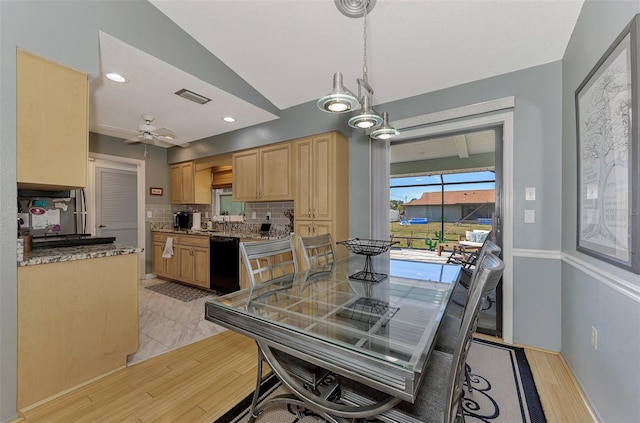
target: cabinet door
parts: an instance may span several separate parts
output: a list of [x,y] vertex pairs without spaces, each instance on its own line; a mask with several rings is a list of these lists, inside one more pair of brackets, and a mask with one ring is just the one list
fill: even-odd
[[[335,173],[333,168],[335,165],[333,157],[333,137],[329,135],[313,138],[313,157],[312,161],[313,177],[311,185],[313,193],[312,212],[312,219],[330,220],[334,218],[333,214],[334,206],[334,191],[342,181],[335,181]],[[348,181],[343,182],[348,184]]]
[[179,278],[179,269],[180,259],[177,253],[177,249],[174,244],[173,250],[174,248],[174,255],[170,258],[163,258],[164,264],[164,276],[168,278],[175,279]]
[[232,173],[233,185],[233,201],[254,201],[258,200],[258,149],[249,151],[233,154],[233,169]]
[[260,173],[260,180],[259,199],[262,201],[285,200],[293,200],[292,183],[291,154],[291,143],[287,143],[261,148],[260,151],[260,161],[259,165]]
[[160,243],[153,243],[152,250],[152,272],[157,276],[164,276],[164,260],[162,256],[164,248],[164,244]]
[[17,137],[16,150],[18,188],[58,189],[87,187],[88,137],[88,82],[86,74],[30,54],[18,49],[17,53],[16,84],[16,125]]
[[170,168],[170,202],[173,204],[178,204],[182,203],[182,188],[183,184],[182,179],[182,170],[180,165],[172,165]]
[[170,169],[170,185],[171,193],[170,195],[171,203],[176,204],[194,204],[194,192],[195,187],[194,174],[194,162],[186,162],[172,165]]
[[193,262],[194,266],[192,283],[205,288],[209,288],[209,248],[198,248],[194,247],[192,251],[193,253]]
[[294,222],[294,232],[296,237],[300,236],[305,237],[314,235],[313,232],[313,222],[310,220],[306,220],[296,219]]
[[194,267],[193,252],[193,247],[178,245],[177,252],[179,260],[179,273],[177,279],[186,282],[191,283],[193,280]]
[[298,219],[312,219],[312,195],[313,191],[312,186],[312,181],[313,177],[312,170],[312,154],[313,150],[311,137],[296,142],[295,149],[296,177],[296,183],[295,212]]
[[181,202],[187,204],[194,204],[194,192],[195,188],[194,181],[194,162],[189,162],[180,164],[180,166],[182,177],[182,197]]

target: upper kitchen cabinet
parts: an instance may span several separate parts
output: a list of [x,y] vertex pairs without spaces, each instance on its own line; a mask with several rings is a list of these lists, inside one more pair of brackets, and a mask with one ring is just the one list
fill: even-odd
[[16,81],[17,178],[18,188],[44,189],[66,189],[87,187],[88,138],[88,80],[86,74],[19,50],[18,49]]
[[233,154],[233,170],[232,174],[233,182],[233,200],[249,202],[293,200],[293,189],[292,144],[288,142],[270,145],[260,148],[240,152]]
[[212,199],[211,194],[211,174],[210,170],[204,170],[196,172],[194,161],[175,164],[170,167],[170,196],[172,204],[211,204]]
[[[347,138],[336,132],[332,132],[304,138],[295,141],[295,154],[296,190],[294,207],[295,211],[295,225],[294,232],[300,236],[311,236],[330,233],[335,241],[347,239],[349,235],[349,151]],[[335,252],[340,257],[346,255],[346,249],[339,249]]]

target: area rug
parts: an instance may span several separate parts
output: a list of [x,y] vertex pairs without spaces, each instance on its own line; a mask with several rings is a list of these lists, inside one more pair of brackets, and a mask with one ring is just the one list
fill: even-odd
[[[466,422],[505,422],[542,423],[546,421],[530,368],[523,349],[495,343],[475,338],[468,356],[467,363],[471,371],[471,393],[465,386],[463,405]],[[258,418],[256,423],[317,423],[326,421],[310,411],[293,406],[275,405],[266,409]],[[235,423],[246,422],[253,393],[238,404],[214,423]],[[272,376],[263,383],[260,402],[277,395],[289,393],[276,377]],[[424,421],[417,416],[402,415],[402,423],[420,423]],[[374,423],[379,420],[369,420]]]
[[215,295],[215,292],[205,290],[192,287],[177,283],[167,282],[166,283],[156,284],[144,287],[146,289],[184,302],[188,302],[208,296]]

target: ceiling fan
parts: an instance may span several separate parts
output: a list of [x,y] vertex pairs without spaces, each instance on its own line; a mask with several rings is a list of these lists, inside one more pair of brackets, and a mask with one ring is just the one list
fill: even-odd
[[176,146],[183,147],[188,147],[189,143],[178,144],[176,141],[177,137],[174,131],[164,127],[158,128],[152,125],[151,124],[155,118],[151,115],[143,114],[142,116],[144,123],[138,125],[137,131],[137,135],[124,141],[128,144],[135,144],[139,143],[150,144],[163,147],[169,147]]

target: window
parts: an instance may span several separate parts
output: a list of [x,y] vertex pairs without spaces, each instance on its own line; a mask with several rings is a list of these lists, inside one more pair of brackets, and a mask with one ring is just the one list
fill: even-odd
[[212,197],[213,201],[212,207],[214,215],[219,216],[223,214],[235,215],[239,215],[243,214],[245,209],[244,202],[234,202],[232,199],[232,188],[224,188],[222,189],[212,189],[213,193]]

